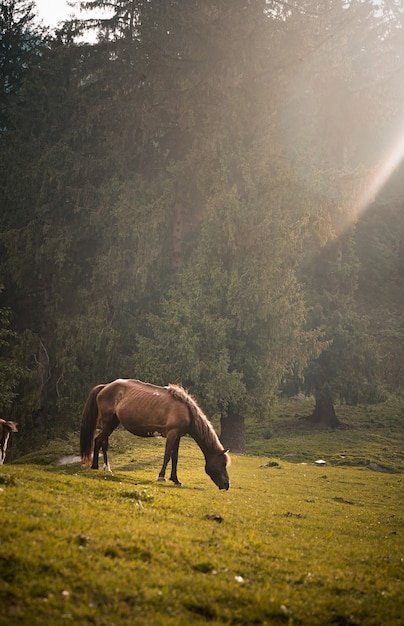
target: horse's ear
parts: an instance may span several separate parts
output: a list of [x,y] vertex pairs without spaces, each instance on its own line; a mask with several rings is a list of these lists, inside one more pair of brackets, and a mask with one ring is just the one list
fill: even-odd
[[225,457],[226,467],[230,466],[231,462],[231,458],[227,453],[231,450],[229,449],[225,449],[220,453]]

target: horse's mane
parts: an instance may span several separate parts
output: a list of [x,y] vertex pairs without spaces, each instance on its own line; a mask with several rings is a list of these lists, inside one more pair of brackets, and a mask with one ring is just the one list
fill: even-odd
[[181,385],[170,384],[166,387],[172,397],[186,404],[191,414],[193,424],[197,438],[208,443],[209,442],[216,446],[222,447],[219,439],[212,425],[195,400]]

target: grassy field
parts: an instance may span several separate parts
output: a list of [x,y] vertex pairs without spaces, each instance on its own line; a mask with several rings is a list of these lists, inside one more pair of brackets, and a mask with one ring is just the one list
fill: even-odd
[[[179,475],[185,487],[155,482],[161,464],[164,442],[160,439],[140,440],[121,430],[112,436],[110,456],[113,475],[82,468],[78,462],[59,466],[55,462],[61,455],[77,453],[76,435],[0,467],[0,625],[41,625],[92,624],[101,626],[218,624],[222,625],[397,626],[404,624],[403,409],[399,402],[348,411],[339,417],[351,427],[337,432],[317,431],[298,418],[305,410],[304,400],[281,405],[269,425],[248,423],[249,455],[233,455],[229,471],[233,485],[228,492],[220,492],[205,474],[203,454],[192,440],[184,439],[180,448]],[[314,464],[319,457],[328,462],[324,467]]]

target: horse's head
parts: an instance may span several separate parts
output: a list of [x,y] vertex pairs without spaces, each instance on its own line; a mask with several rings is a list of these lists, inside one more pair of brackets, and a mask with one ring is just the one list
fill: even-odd
[[10,433],[13,432],[18,432],[18,425],[17,423],[13,421],[9,421],[2,419],[0,419],[0,426],[2,426],[6,431]]
[[223,450],[218,452],[215,452],[206,459],[205,471],[219,488],[221,490],[223,489],[228,490],[230,486],[230,481],[227,468],[230,462],[230,458],[227,454],[228,450]]

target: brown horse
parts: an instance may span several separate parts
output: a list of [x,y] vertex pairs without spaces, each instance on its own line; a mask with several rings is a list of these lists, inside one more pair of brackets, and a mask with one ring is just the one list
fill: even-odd
[[17,423],[12,421],[7,421],[0,418],[0,464],[3,464],[5,459],[8,442],[11,432],[18,432]]
[[[205,471],[220,489],[229,489],[230,484],[227,468],[229,462],[228,451],[223,448],[213,427],[196,402],[182,387],[170,384],[164,388],[133,379],[118,379],[110,383],[97,385],[91,391],[83,408],[80,438],[80,452],[83,463],[89,464],[92,456],[92,469],[98,469],[99,450],[103,451],[104,469],[110,471],[107,455],[109,436],[120,423],[133,434],[142,437],[148,437],[159,434],[166,438],[164,461],[158,477],[158,481],[165,481],[165,474],[168,463],[171,459],[171,471],[170,480],[181,486],[177,476],[178,451],[181,437],[188,434],[197,442],[205,457]],[[101,425],[101,432],[94,438],[97,423]]]

